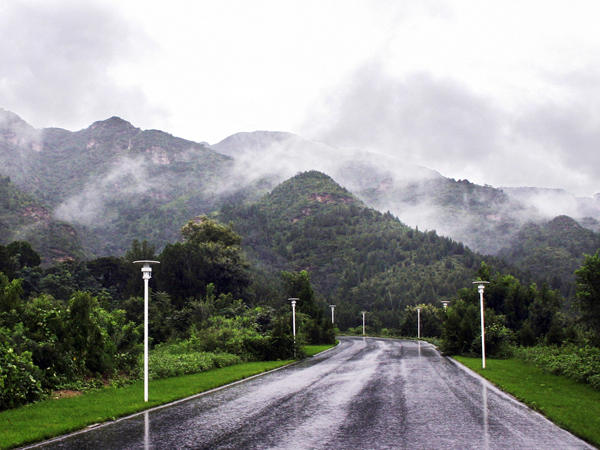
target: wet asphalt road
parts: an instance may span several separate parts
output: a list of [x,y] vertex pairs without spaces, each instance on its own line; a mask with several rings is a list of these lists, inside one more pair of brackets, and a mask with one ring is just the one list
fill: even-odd
[[441,355],[427,343],[369,338],[343,338],[336,349],[290,367],[165,408],[157,409],[81,433],[31,447],[42,449],[315,449],[338,450],[415,449],[591,449],[591,447],[499,391],[487,382]]

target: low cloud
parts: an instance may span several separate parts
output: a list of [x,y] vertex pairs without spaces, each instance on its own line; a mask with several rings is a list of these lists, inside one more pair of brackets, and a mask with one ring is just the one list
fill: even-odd
[[334,144],[383,151],[392,155],[402,157],[434,169],[450,169],[464,164],[474,159],[484,159],[496,149],[502,116],[486,102],[458,83],[448,79],[436,80],[426,73],[415,74],[404,80],[399,80],[384,74],[379,64],[373,63],[364,66],[354,74],[346,88],[331,95],[325,106],[325,112],[308,121],[305,127],[306,133],[320,140]]
[[122,157],[115,161],[105,174],[89,181],[78,195],[72,196],[55,208],[54,214],[57,219],[92,226],[101,226],[109,223],[112,219],[109,206],[116,198],[133,198],[146,193],[154,187],[148,174],[147,161],[140,156],[135,158]]
[[234,157],[233,173],[220,188],[221,192],[232,191],[248,184],[255,183],[262,179],[268,179],[274,184],[281,182],[301,172],[312,170],[317,170],[327,174],[343,186],[354,192],[379,188],[386,179],[398,184],[412,182],[439,177],[438,173],[397,157],[384,154],[378,154],[355,148],[338,148],[319,142],[310,141],[289,133],[259,131],[251,133],[238,133],[211,147],[219,152]]
[[526,105],[509,112],[492,99],[474,91],[464,84],[448,78],[436,79],[426,73],[416,73],[404,78],[395,78],[386,74],[377,62],[363,66],[352,75],[344,88],[333,91],[305,124],[303,135],[334,145],[350,146],[379,151],[403,158],[438,171],[446,177],[467,179],[482,184],[520,186],[563,187],[578,195],[590,196],[600,190],[600,154],[596,149],[600,136],[600,127],[597,120],[600,107],[599,89],[592,83],[577,83],[578,75],[555,81],[564,85],[567,98],[562,103]]
[[[117,15],[110,6],[97,1],[75,2],[63,0],[49,2],[6,0],[0,6],[0,61],[0,97],[4,107],[17,113],[36,126],[62,126],[83,128],[100,117],[119,115],[126,117],[143,108],[153,112],[140,89],[119,87],[110,74],[111,68],[130,59],[135,59],[153,44],[145,34]],[[157,108],[153,113],[162,114]]]

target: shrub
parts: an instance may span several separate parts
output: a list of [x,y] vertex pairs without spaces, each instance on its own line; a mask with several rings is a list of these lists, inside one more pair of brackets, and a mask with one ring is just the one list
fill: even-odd
[[535,365],[550,373],[558,375],[563,375],[580,382],[587,383],[600,390],[600,348],[590,346],[578,347],[572,344],[567,344],[560,347],[554,346],[540,346],[525,348],[520,348],[515,350],[515,355],[522,359]]
[[150,379],[158,379],[196,373],[241,363],[242,359],[239,356],[220,352],[219,353],[207,352],[191,352],[185,353],[181,352],[180,344],[173,346],[160,346],[151,353],[149,360],[149,375]]
[[25,352],[18,354],[12,349],[0,343],[0,410],[12,408],[41,399],[43,396],[43,392],[41,384],[41,370],[33,364],[30,352]]

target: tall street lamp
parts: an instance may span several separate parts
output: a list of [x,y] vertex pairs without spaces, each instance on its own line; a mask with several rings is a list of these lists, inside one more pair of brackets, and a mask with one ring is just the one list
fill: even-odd
[[148,339],[148,286],[152,271],[151,264],[161,264],[158,261],[144,260],[134,261],[133,264],[142,264],[142,269],[141,269],[144,282],[144,401],[148,403],[148,346],[149,348]]
[[292,306],[292,322],[293,328],[294,348],[294,356],[296,352],[296,313],[295,315],[296,307],[296,302],[300,299],[298,298],[289,298],[288,301],[290,301]]
[[334,310],[336,305],[329,305],[331,309],[331,319],[333,325],[334,323]]
[[365,319],[366,311],[361,311],[361,312],[363,319],[363,336],[367,335],[366,334],[365,329]]
[[486,369],[485,354],[485,331],[484,326],[485,328],[484,313],[484,299],[483,295],[485,287],[485,285],[490,283],[487,281],[476,281],[472,283],[478,285],[478,291],[480,295],[480,305],[481,327],[481,334],[482,356],[482,368]]
[[443,300],[441,301],[445,310],[446,308],[447,310],[448,305],[450,302],[450,300]]
[[421,307],[417,307],[418,317],[418,339],[422,338],[421,337]]

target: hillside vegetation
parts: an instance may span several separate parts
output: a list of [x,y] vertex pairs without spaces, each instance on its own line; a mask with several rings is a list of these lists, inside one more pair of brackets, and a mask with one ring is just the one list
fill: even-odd
[[48,259],[54,261],[82,258],[86,255],[76,230],[71,224],[53,219],[50,209],[14,185],[9,177],[0,176],[0,243],[8,243],[14,241],[26,241],[32,244],[37,251],[44,255],[48,255]]
[[[223,208],[219,217],[223,222],[231,221],[238,232],[244,237],[243,247],[253,262],[271,273],[286,269],[307,270],[317,290],[323,298],[340,306],[339,321],[341,327],[356,326],[359,310],[368,309],[373,326],[398,327],[400,315],[407,306],[424,303],[441,305],[440,300],[450,300],[458,289],[470,285],[473,275],[483,260],[482,256],[474,253],[460,243],[437,235],[434,231],[421,231],[410,228],[389,213],[383,214],[368,207],[325,174],[313,171],[300,174],[283,183],[257,202],[249,205],[228,205]],[[501,261],[494,260],[499,270],[503,265]]]
[[546,282],[554,289],[558,289],[565,297],[572,298],[575,293],[575,279],[574,272],[583,264],[583,254],[594,254],[600,247],[600,235],[582,227],[572,218],[565,216],[559,216],[552,220],[538,224],[530,223],[524,226],[508,246],[500,252],[500,257],[529,273],[537,280]]

